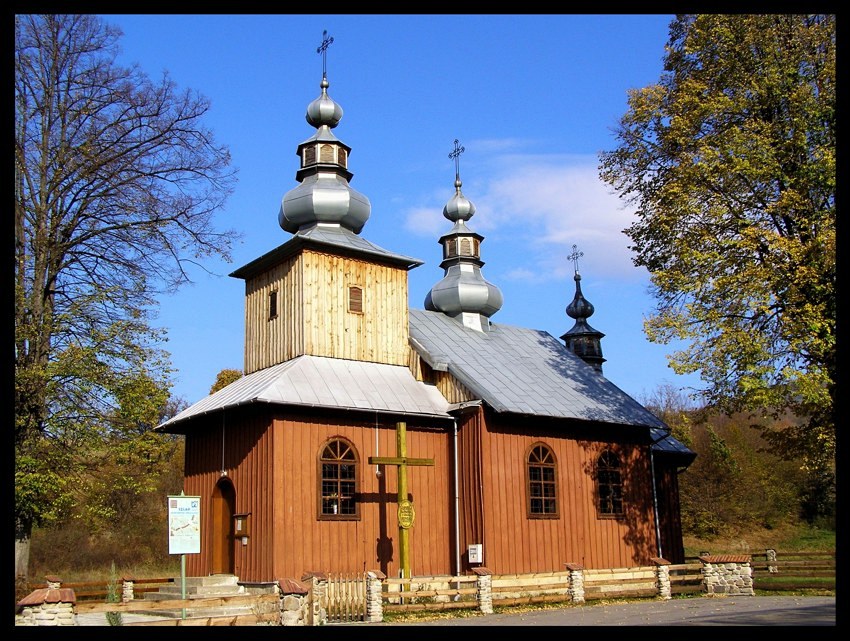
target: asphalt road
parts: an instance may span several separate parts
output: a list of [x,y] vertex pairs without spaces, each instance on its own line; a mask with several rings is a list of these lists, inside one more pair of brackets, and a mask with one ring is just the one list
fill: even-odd
[[513,614],[495,614],[461,618],[453,618],[411,623],[383,623],[366,625],[389,626],[836,626],[836,597],[752,596],[737,597],[719,596],[704,596],[684,599],[652,600],[621,603],[589,603],[557,609],[537,610]]
[[[703,596],[683,599],[637,601],[633,602],[593,602],[555,609],[537,610],[507,614],[478,615],[412,622],[332,624],[333,627],[358,626],[371,628],[397,626],[413,627],[436,626],[732,626],[836,626],[836,597],[754,596],[733,597],[723,596]],[[105,614],[86,614],[77,616],[78,626],[106,626]],[[162,618],[138,614],[124,614],[125,623],[140,623]]]

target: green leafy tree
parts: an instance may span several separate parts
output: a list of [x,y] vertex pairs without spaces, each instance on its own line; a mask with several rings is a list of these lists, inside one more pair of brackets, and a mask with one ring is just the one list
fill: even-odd
[[223,369],[218,374],[214,383],[211,388],[209,393],[211,395],[229,385],[242,377],[242,371],[238,369]]
[[636,208],[636,221],[624,231],[631,241],[635,264],[649,269],[656,308],[644,325],[652,342],[683,341],[687,347],[668,356],[671,367],[680,374],[698,372],[704,383],[704,403],[725,412],[751,411],[776,418],[789,410],[804,421],[764,433],[779,454],[800,458],[811,476],[829,480],[835,457],[836,331],[835,193],[836,116],[835,15],[727,15],[680,15],[671,23],[662,76],[657,84],[629,92],[629,108],[616,129],[617,149],[601,153],[600,177]]
[[[231,191],[235,177],[228,152],[201,122],[210,102],[194,92],[178,90],[166,74],[154,81],[136,66],[122,67],[116,61],[120,32],[93,15],[15,15],[15,371],[15,576],[26,581],[32,528],[65,517],[82,491],[94,481],[98,464],[130,457],[137,462],[149,458],[153,472],[160,442],[149,433],[168,398],[171,371],[162,332],[153,326],[156,296],[189,280],[187,267],[210,255],[228,259],[234,232],[216,230],[212,220]],[[141,476],[125,482],[145,484]]]

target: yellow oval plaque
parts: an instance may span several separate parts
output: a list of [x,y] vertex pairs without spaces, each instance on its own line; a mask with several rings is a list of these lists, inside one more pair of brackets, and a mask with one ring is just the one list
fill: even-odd
[[405,529],[412,527],[415,517],[415,513],[413,505],[410,501],[405,499],[400,502],[398,506],[398,520],[399,526]]

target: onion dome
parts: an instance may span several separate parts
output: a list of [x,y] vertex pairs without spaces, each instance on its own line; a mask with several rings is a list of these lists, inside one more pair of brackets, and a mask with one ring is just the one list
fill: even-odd
[[578,270],[578,258],[584,254],[577,251],[577,247],[573,244],[573,253],[568,257],[575,262],[574,280],[576,284],[575,296],[566,309],[567,315],[576,320],[574,326],[560,338],[565,341],[566,347],[601,373],[602,369],[602,364],[605,360],[602,355],[601,340],[604,334],[594,329],[587,323],[587,319],[593,314],[595,310],[593,305],[585,299],[581,289],[581,276]]
[[475,205],[463,195],[457,165],[457,159],[464,150],[455,139],[455,150],[448,156],[456,161],[455,194],[444,207],[443,216],[454,223],[453,228],[438,240],[443,247],[443,259],[440,265],[445,271],[444,278],[434,285],[426,297],[424,305],[427,310],[441,312],[459,320],[466,326],[479,331],[490,331],[489,318],[500,309],[503,303],[503,297],[499,288],[483,279],[480,268],[485,264],[480,259],[480,245],[484,238],[467,227],[466,223],[475,212]]
[[[343,110],[328,94],[329,83],[324,70],[320,85],[321,94],[307,106],[306,121],[317,130],[313,136],[300,144],[296,152],[300,159],[300,168],[296,174],[296,180],[301,184],[290,191],[283,197],[278,217],[280,226],[287,232],[294,233],[311,228],[318,224],[341,226],[358,235],[371,214],[371,203],[367,197],[353,189],[349,184],[353,174],[348,171],[348,159],[351,148],[339,140],[331,130],[337,126],[343,116]],[[325,34],[322,45],[317,51],[325,58],[328,45],[334,41]]]

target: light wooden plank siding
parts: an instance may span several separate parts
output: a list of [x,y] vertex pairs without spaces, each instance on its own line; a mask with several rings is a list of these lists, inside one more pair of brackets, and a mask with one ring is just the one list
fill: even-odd
[[458,403],[475,399],[474,394],[453,376],[446,372],[435,372],[435,385],[449,403]]
[[[582,440],[552,431],[526,435],[522,424],[503,424],[490,414],[485,414],[485,428],[481,433],[481,472],[486,519],[483,540],[484,565],[495,572],[531,573],[558,570],[567,562],[580,563],[587,568],[618,567],[647,564],[657,551],[652,518],[652,500],[650,471],[646,445],[623,443],[621,439],[613,448],[620,456],[623,467],[623,489],[625,514],[621,519],[599,518],[596,509],[596,488],[592,475],[597,456],[608,444],[602,441]],[[556,519],[528,519],[526,503],[526,458],[530,447],[537,442],[545,443],[553,452],[557,461],[557,487],[560,517]]]
[[[380,479],[366,462],[370,455],[396,455],[395,422],[383,417],[376,423],[331,419],[309,419],[289,414],[271,415],[271,407],[245,411],[243,428],[238,435],[224,430],[225,467],[236,491],[236,512],[252,513],[248,546],[235,542],[235,571],[242,581],[268,581],[284,577],[300,579],[305,571],[359,572],[378,569],[390,576],[398,576],[397,468],[386,466]],[[425,428],[407,423],[408,455],[417,458],[434,458],[435,466],[408,468],[408,488],[414,502],[416,520],[410,531],[411,567],[414,574],[447,574],[453,566],[453,509],[446,497],[451,496],[450,426]],[[186,494],[206,497],[202,505],[202,553],[187,555],[187,571],[194,577],[210,573],[213,528],[209,499],[220,477],[222,442],[220,426],[209,424],[190,431],[186,437]],[[318,519],[318,455],[331,437],[347,438],[357,451],[361,518],[355,521],[322,521]]]
[[[273,268],[246,281],[245,323],[246,329],[244,370],[247,374],[305,354],[408,366],[410,354],[408,342],[408,304],[407,271],[403,268],[372,263],[352,258],[306,250]],[[362,288],[362,314],[349,311],[349,289],[352,285]],[[277,318],[269,319],[269,293],[278,291],[278,313]]]

